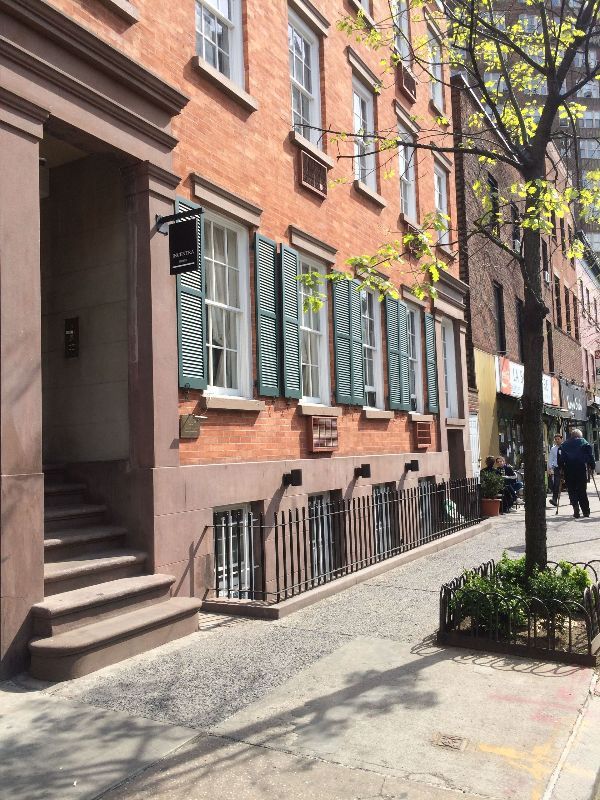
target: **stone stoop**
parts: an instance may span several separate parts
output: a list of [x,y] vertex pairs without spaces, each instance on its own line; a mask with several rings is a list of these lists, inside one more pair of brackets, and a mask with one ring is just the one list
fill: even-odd
[[176,579],[171,575],[145,575],[146,553],[127,548],[127,529],[109,522],[106,505],[85,503],[86,484],[69,482],[65,476],[66,468],[61,465],[44,466],[45,480],[44,600],[32,607],[35,638],[30,641],[31,675],[42,680],[59,681],[72,679],[195,632],[198,627],[198,611],[202,602],[195,598],[171,597],[171,587]]

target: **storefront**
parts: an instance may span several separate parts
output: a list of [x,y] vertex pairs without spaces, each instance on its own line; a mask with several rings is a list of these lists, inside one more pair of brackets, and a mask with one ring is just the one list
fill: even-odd
[[[522,467],[523,457],[523,437],[521,397],[523,393],[524,379],[524,366],[511,361],[507,358],[496,356],[496,378],[499,451],[511,464],[518,468]],[[546,458],[553,443],[553,437],[558,433],[563,433],[565,421],[571,419],[571,412],[560,405],[560,386],[557,378],[544,374],[542,378],[544,409],[543,415],[544,429],[544,442]]]
[[581,428],[584,433],[587,429],[587,396],[584,388],[576,385],[565,380],[561,379],[560,383],[562,406],[568,410],[569,414],[569,418],[565,420],[565,434],[574,428]]
[[600,471],[600,395],[588,394],[588,417],[585,431],[586,437],[592,446],[596,463],[596,471]]

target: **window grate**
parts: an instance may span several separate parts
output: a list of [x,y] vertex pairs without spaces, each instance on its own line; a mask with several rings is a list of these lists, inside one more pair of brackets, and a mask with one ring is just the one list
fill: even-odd
[[416,78],[410,69],[405,65],[398,63],[397,68],[397,85],[400,90],[407,98],[413,102],[416,102],[417,90],[417,83]]
[[300,181],[301,185],[323,197],[327,197],[327,168],[314,158],[305,152],[300,152]]
[[338,449],[338,421],[336,417],[329,417],[311,416],[310,434],[310,448],[312,452],[330,452]]

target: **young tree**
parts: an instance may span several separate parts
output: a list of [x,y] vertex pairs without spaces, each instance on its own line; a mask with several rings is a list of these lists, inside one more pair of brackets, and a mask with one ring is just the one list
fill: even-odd
[[[501,161],[511,166],[519,177],[512,186],[502,188],[499,195],[491,196],[486,181],[477,182],[473,188],[481,201],[481,216],[467,235],[480,234],[514,258],[522,275],[525,289],[524,338],[525,383],[522,399],[525,461],[527,472],[525,487],[526,561],[528,570],[547,565],[542,392],[544,320],[549,312],[542,291],[541,237],[552,232],[553,220],[572,212],[575,218],[598,219],[600,206],[600,172],[587,173],[585,186],[557,186],[553,169],[557,157],[556,142],[566,135],[576,144],[585,106],[577,97],[586,84],[600,79],[600,64],[593,55],[595,41],[600,35],[600,0],[521,0],[499,4],[490,0],[439,0],[429,3],[418,0],[389,0],[389,13],[372,27],[361,14],[340,20],[338,27],[380,53],[382,87],[392,79],[399,64],[410,65],[421,81],[449,82],[451,72],[463,74],[462,90],[476,93],[486,110],[472,114],[466,131],[455,137],[440,133],[440,127],[449,121],[440,115],[436,129],[422,124],[418,136],[404,142],[395,131],[327,131],[329,136],[366,142],[384,163],[403,144],[417,152],[461,153],[486,165]],[[374,254],[348,260],[364,286],[378,289],[381,295],[396,291],[392,285],[378,277],[380,266],[403,262],[408,251],[421,259],[413,291],[419,296],[434,291],[439,270],[446,266],[435,257],[434,234],[448,225],[440,214],[429,216],[421,229],[381,246]],[[404,16],[427,21],[447,34],[444,48],[429,34],[411,38]],[[519,249],[508,248],[501,234],[502,225],[515,225],[515,219],[503,211],[516,206],[521,233]],[[582,246],[576,237],[568,254],[572,257],[581,256]],[[318,277],[305,279],[312,287],[318,304]]]

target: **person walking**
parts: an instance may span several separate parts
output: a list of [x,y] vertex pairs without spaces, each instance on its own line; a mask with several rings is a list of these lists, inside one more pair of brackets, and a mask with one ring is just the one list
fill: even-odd
[[554,443],[550,450],[548,465],[548,473],[550,480],[550,486],[552,490],[552,499],[549,501],[551,505],[555,506],[557,505],[560,492],[561,473],[558,463],[558,452],[560,447],[563,442],[563,438],[560,434],[554,435]]
[[595,468],[595,462],[591,446],[583,437],[582,431],[576,428],[570,432],[569,439],[559,447],[557,456],[558,466],[564,471],[570,503],[572,504],[575,518],[580,518],[580,508],[584,517],[590,517],[590,508],[587,493],[587,483],[591,469]]

